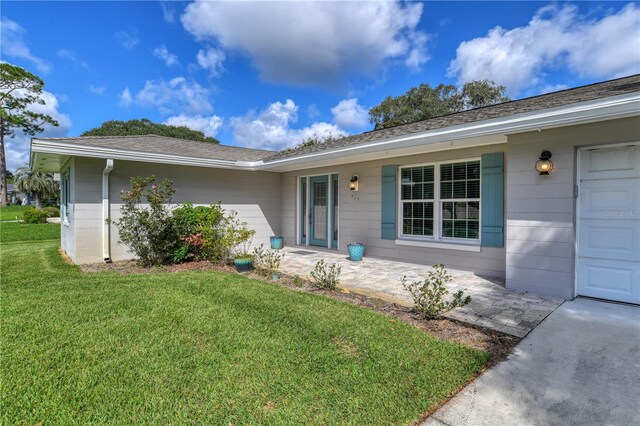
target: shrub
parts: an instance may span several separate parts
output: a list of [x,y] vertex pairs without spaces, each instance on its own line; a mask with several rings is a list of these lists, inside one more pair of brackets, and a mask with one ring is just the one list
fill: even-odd
[[[138,257],[141,264],[145,266],[159,265],[171,261],[174,257],[174,252],[179,242],[178,235],[171,213],[167,205],[171,203],[171,198],[174,193],[173,184],[170,180],[164,180],[161,184],[156,184],[154,175],[146,178],[137,177],[130,180],[131,187],[130,191],[120,190],[123,203],[121,210],[121,218],[114,222],[119,231],[121,242],[127,245],[132,252]],[[147,201],[148,207],[142,206],[143,200]]]
[[26,209],[23,214],[23,219],[24,223],[33,224],[46,223],[48,217],[46,212],[42,210],[30,209]]
[[418,281],[411,283],[407,283],[406,276],[402,278],[402,285],[410,294],[414,302],[414,307],[421,316],[426,319],[435,319],[443,313],[459,306],[464,306],[471,302],[471,296],[464,297],[462,290],[455,292],[451,301],[447,301],[446,298],[449,293],[445,286],[452,279],[442,263],[433,267],[428,273],[427,278],[423,281]]
[[304,284],[304,280],[300,277],[297,275],[296,274],[293,278],[293,282],[294,286],[298,287],[302,287]]
[[270,249],[264,250],[264,245],[262,244],[258,247],[254,248],[253,254],[255,266],[269,274],[273,274],[278,272],[280,268],[281,261],[284,256],[284,254],[274,249]]
[[41,210],[47,214],[47,217],[60,217],[60,209],[56,207],[51,206],[49,207],[45,207]]
[[341,267],[337,264],[328,264],[323,260],[321,260],[316,263],[314,270],[310,272],[310,274],[316,285],[321,288],[334,291],[339,283],[339,276],[341,272]]
[[242,250],[238,246],[249,245],[254,232],[248,229],[245,222],[238,221],[236,212],[232,211],[228,213],[221,207],[220,203],[207,206],[194,206],[190,203],[186,203],[173,211],[173,217],[180,242],[174,253],[174,260],[182,261],[192,258],[196,260],[228,261],[236,251],[248,255],[248,246]]

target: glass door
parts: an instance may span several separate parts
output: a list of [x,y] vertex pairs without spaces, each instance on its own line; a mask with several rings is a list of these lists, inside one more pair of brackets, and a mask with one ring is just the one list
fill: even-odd
[[310,206],[309,223],[309,231],[308,235],[310,244],[327,247],[328,221],[329,216],[328,187],[329,181],[328,176],[314,176],[309,179],[310,191],[309,202]]

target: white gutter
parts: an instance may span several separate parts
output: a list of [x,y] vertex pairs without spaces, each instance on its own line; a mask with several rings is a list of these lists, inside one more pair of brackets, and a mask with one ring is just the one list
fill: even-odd
[[103,232],[102,236],[103,254],[103,260],[108,263],[111,263],[110,246],[110,204],[109,181],[109,174],[113,169],[114,163],[114,159],[107,159],[105,167],[102,174],[102,212]]

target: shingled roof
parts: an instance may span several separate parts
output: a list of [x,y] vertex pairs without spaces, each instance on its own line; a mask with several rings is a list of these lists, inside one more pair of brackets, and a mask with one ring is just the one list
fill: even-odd
[[136,152],[162,154],[206,159],[236,161],[258,161],[273,155],[275,151],[262,150],[224,145],[208,142],[204,142],[154,135],[138,135],[134,136],[88,136],[57,138],[42,138],[42,140],[57,141],[67,144],[75,144],[81,146],[88,146]]
[[314,152],[325,151],[343,147],[364,144],[385,139],[481,121],[567,105],[587,101],[640,91],[640,74],[575,88],[474,109],[420,121],[345,137],[321,144],[293,150],[278,152],[264,159],[265,162],[278,159],[293,157]]

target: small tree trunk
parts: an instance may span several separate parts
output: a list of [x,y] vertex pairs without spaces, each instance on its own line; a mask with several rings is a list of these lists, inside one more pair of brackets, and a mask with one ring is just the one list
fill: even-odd
[[6,162],[5,155],[4,134],[2,126],[2,121],[0,118],[0,204],[2,207],[6,207],[8,203],[6,176]]
[[35,199],[36,209],[42,209],[43,207],[43,205],[41,197],[39,193],[35,193]]

